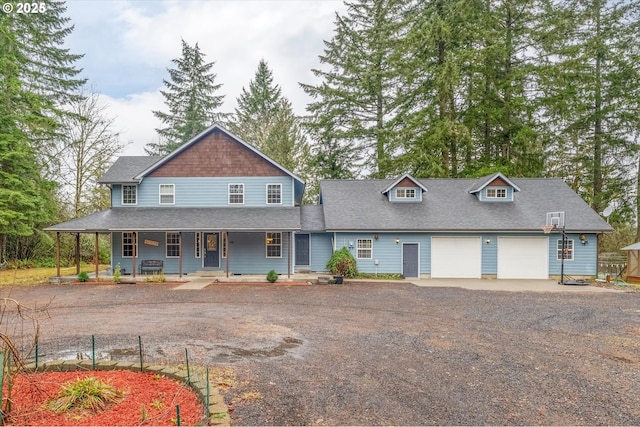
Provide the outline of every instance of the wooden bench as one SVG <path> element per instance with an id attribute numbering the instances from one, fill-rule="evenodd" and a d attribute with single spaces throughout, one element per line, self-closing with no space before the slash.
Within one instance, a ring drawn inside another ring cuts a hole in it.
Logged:
<path id="1" fill-rule="evenodd" d="M 142 275 L 143 274 L 147 271 L 152 272 L 162 272 L 163 268 L 163 261 L 161 260 L 142 260 L 140 263 L 139 267 L 139 271 Z"/>

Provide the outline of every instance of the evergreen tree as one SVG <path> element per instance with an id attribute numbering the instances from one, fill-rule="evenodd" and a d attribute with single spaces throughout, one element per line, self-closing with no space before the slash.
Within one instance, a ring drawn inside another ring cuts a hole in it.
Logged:
<path id="1" fill-rule="evenodd" d="M 215 62 L 205 62 L 205 56 L 200 50 L 197 43 L 192 48 L 182 39 L 182 57 L 172 60 L 176 67 L 168 69 L 170 80 L 163 80 L 166 90 L 161 91 L 170 112 L 153 111 L 154 115 L 166 126 L 155 130 L 162 139 L 157 143 L 148 143 L 144 150 L 150 155 L 167 155 L 212 125 L 222 121 L 223 115 L 216 110 L 223 104 L 224 95 L 215 95 L 222 85 L 215 83 L 216 75 L 211 71 Z"/>
<path id="2" fill-rule="evenodd" d="M 51 207 L 48 203 L 52 187 L 40 178 L 40 167 L 30 143 L 27 131 L 41 128 L 43 123 L 47 129 L 50 121 L 43 118 L 41 97 L 26 91 L 21 80 L 21 72 L 27 59 L 18 47 L 17 35 L 13 30 L 12 17 L 4 13 L 0 18 L 0 261 L 4 261 L 7 236 L 24 236 L 32 234 L 34 226 L 44 223 L 51 219 Z"/>
<path id="3" fill-rule="evenodd" d="M 545 41 L 549 58 L 542 82 L 546 97 L 545 107 L 550 145 L 550 170 L 552 174 L 564 177 L 592 206 L 599 213 L 613 200 L 620 206 L 629 206 L 631 211 L 636 203 L 630 199 L 628 190 L 634 177 L 632 172 L 636 165 L 637 142 L 640 112 L 640 70 L 638 66 L 640 38 L 640 6 L 637 2 L 592 0 L 567 0 L 559 5 L 554 12 L 557 18 L 549 23 L 552 35 Z M 617 214 L 627 209 L 617 209 Z"/>
<path id="4" fill-rule="evenodd" d="M 406 99 L 401 94 L 403 89 L 398 78 L 403 59 L 399 47 L 406 27 L 402 17 L 406 2 L 399 0 L 358 0 L 346 3 L 348 8 L 345 16 L 336 15 L 334 37 L 329 41 L 325 41 L 324 54 L 319 56 L 321 63 L 327 66 L 327 70 L 315 69 L 311 71 L 322 80 L 318 85 L 301 84 L 302 89 L 314 99 L 307 107 L 310 117 L 306 124 L 316 139 L 317 164 L 326 164 L 319 169 L 341 173 L 345 164 L 356 174 L 366 173 L 379 178 L 393 173 L 391 162 L 399 145 L 397 131 L 399 105 Z M 338 160 L 331 157 L 337 154 L 342 157 Z M 330 144 L 326 148 L 317 145 Z"/>
<path id="5" fill-rule="evenodd" d="M 274 85 L 272 72 L 265 60 L 260 60 L 254 79 L 250 81 L 248 90 L 243 88 L 240 96 L 237 100 L 238 106 L 228 124 L 229 130 L 242 139 L 256 147 L 263 153 L 289 170 L 299 175 L 303 180 L 311 176 L 308 170 L 308 150 L 306 138 L 288 100 L 282 94 L 279 85 Z"/>

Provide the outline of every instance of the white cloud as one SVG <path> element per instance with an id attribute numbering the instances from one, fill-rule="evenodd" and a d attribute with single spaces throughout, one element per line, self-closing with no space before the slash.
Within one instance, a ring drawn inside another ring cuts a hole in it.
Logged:
<path id="1" fill-rule="evenodd" d="M 109 112 L 123 126 L 123 141 L 133 140 L 134 144 L 126 149 L 126 154 L 143 154 L 141 147 L 156 138 L 154 128 L 159 125 L 150 111 L 164 108 L 162 96 L 158 92 L 167 76 L 166 68 L 172 66 L 170 60 L 180 56 L 180 38 L 191 44 L 198 43 L 207 60 L 216 62 L 212 71 L 217 74 L 217 83 L 222 83 L 221 93 L 226 95 L 222 111 L 232 112 L 243 87 L 247 87 L 254 75 L 260 59 L 265 59 L 274 73 L 274 82 L 280 86 L 298 114 L 303 114 L 309 99 L 299 86 L 299 82 L 311 83 L 315 81 L 310 69 L 320 67 L 318 59 L 323 50 L 323 41 L 333 37 L 335 10 L 342 12 L 346 9 L 341 0 L 312 1 L 308 0 L 217 1 L 113 1 L 103 0 L 92 2 L 69 0 L 67 13 L 75 27 L 68 44 L 74 53 L 86 53 L 80 64 L 93 86 L 104 95 L 110 105 Z"/>

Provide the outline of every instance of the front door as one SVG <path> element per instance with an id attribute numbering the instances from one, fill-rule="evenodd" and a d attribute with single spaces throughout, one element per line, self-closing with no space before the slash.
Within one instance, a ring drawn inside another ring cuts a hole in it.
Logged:
<path id="1" fill-rule="evenodd" d="M 219 233 L 204 233 L 204 267 L 219 267 Z"/>
<path id="2" fill-rule="evenodd" d="M 300 266 L 309 266 L 309 242 L 310 238 L 309 234 L 295 234 L 295 265 Z"/>
<path id="3" fill-rule="evenodd" d="M 419 245 L 416 243 L 403 243 L 403 276 L 407 278 L 419 278 Z"/>

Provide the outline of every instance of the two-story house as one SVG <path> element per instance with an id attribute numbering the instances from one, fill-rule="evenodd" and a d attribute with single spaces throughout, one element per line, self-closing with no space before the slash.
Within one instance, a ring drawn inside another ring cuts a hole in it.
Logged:
<path id="1" fill-rule="evenodd" d="M 265 274 L 273 268 L 280 274 L 291 274 L 296 270 L 323 271 L 333 250 L 346 246 L 352 252 L 362 272 L 401 273 L 406 277 L 509 278 L 546 278 L 559 274 L 559 265 L 563 260 L 566 275 L 593 276 L 597 273 L 597 234 L 611 230 L 610 226 L 560 179 L 511 179 L 499 173 L 479 179 L 417 179 L 407 174 L 396 179 L 378 180 L 321 180 L 320 202 L 316 205 L 301 205 L 304 183 L 300 178 L 216 124 L 166 157 L 120 157 L 100 181 L 111 189 L 111 209 L 47 228 L 58 233 L 111 233 L 112 267 L 119 264 L 126 273 L 138 274 L 141 260 L 162 260 L 166 273 L 190 274 L 204 270 L 218 270 L 227 274 Z M 544 234 L 541 228 L 550 212 L 561 212 L 566 239 L 560 233 Z"/>

